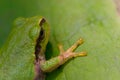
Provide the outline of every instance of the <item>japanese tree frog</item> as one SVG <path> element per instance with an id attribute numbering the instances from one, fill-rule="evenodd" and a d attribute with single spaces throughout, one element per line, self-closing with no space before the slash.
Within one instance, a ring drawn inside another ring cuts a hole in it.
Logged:
<path id="1" fill-rule="evenodd" d="M 46 46 L 48 42 L 50 32 L 49 31 L 49 26 L 45 19 L 43 17 L 35 16 L 37 17 L 25 18 L 19 18 L 15 21 L 14 26 L 15 26 L 11 32 L 7 41 L 0 51 L 0 80 L 45 80 L 45 74 L 46 72 L 50 72 L 54 70 L 58 67 L 63 64 L 67 61 L 73 57 L 82 56 L 86 56 L 86 52 L 75 53 L 74 51 L 79 45 L 83 43 L 83 41 L 84 40 L 80 39 L 75 43 L 68 49 L 65 52 L 63 49 L 62 45 L 58 45 L 61 54 L 56 57 L 49 59 L 51 60 L 47 60 L 45 59 L 45 55 L 44 53 L 46 49 Z"/>

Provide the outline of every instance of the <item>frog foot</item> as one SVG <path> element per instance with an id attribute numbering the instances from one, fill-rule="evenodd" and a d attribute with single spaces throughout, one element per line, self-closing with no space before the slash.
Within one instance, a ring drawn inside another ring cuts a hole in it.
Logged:
<path id="1" fill-rule="evenodd" d="M 80 39 L 73 44 L 70 48 L 65 51 L 64 50 L 62 45 L 60 45 L 62 44 L 58 45 L 60 52 L 60 56 L 59 54 L 60 61 L 61 59 L 60 65 L 64 64 L 65 62 L 74 57 L 80 57 L 87 56 L 87 53 L 83 51 L 84 52 L 74 52 L 75 48 L 76 50 L 78 46 L 79 46 L 84 42 L 83 39 L 80 38 Z"/>
<path id="2" fill-rule="evenodd" d="M 65 51 L 64 50 L 62 45 L 59 45 L 60 55 L 50 59 L 51 60 L 44 61 L 43 59 L 40 63 L 40 67 L 43 72 L 50 72 L 54 70 L 63 64 L 70 59 L 74 57 L 80 57 L 88 55 L 85 53 L 87 52 L 81 52 L 77 53 L 73 51 L 77 48 L 77 47 L 83 43 L 83 41 L 84 40 L 80 39 L 75 43 L 70 47 L 70 48 Z"/>

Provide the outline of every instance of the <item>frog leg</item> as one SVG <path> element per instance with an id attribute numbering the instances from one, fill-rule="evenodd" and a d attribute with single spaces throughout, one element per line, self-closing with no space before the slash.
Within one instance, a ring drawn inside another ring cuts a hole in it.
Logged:
<path id="1" fill-rule="evenodd" d="M 82 57 L 87 55 L 86 52 L 82 52 L 76 53 L 74 51 L 77 47 L 83 43 L 83 41 L 84 40 L 80 39 L 75 43 L 70 47 L 70 48 L 65 51 L 63 49 L 62 45 L 59 45 L 60 55 L 56 57 L 52 58 L 49 60 L 45 61 L 41 61 L 40 64 L 40 68 L 41 68 L 43 72 L 50 72 L 54 70 L 58 67 L 66 62 L 70 59 L 74 57 Z"/>

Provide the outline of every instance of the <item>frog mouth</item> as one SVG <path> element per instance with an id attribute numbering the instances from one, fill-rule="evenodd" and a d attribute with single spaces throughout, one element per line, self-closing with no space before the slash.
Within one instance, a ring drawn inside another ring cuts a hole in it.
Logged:
<path id="1" fill-rule="evenodd" d="M 43 57 L 44 56 L 39 54 L 43 53 L 42 52 L 42 48 L 40 44 L 44 38 L 45 36 L 45 30 L 43 28 L 43 24 L 46 22 L 44 18 L 43 17 L 39 24 L 40 28 L 41 27 L 38 39 L 36 40 L 35 53 L 35 75 L 34 80 L 45 80 L 45 75 L 43 71 L 41 70 L 40 65 L 40 61 L 44 59 L 46 58 L 41 58 L 39 57 L 41 56 Z"/>

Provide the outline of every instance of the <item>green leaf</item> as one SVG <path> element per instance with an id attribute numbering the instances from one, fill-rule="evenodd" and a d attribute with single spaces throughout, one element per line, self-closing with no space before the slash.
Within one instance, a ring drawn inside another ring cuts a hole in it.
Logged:
<path id="1" fill-rule="evenodd" d="M 88 54 L 88 56 L 87 57 L 83 57 L 75 58 L 71 60 L 53 72 L 48 74 L 47 79 L 48 80 L 119 80 L 119 76 L 120 72 L 119 68 L 120 64 L 120 56 L 119 52 L 120 44 L 119 40 L 120 40 L 119 35 L 120 37 L 120 26 L 118 14 L 116 10 L 115 5 L 111 0 L 99 0 L 101 1 L 96 0 L 90 1 L 92 0 L 74 0 L 68 1 L 70 0 L 66 0 L 62 1 L 58 1 L 50 2 L 50 6 L 51 12 L 46 12 L 48 13 L 46 14 L 50 16 L 50 20 L 51 28 L 52 29 L 51 34 L 50 41 L 52 45 L 53 54 L 52 55 L 55 56 L 57 51 L 58 54 L 57 43 L 61 43 L 64 45 L 65 49 L 69 48 L 77 39 L 81 37 L 83 38 L 85 42 L 82 46 L 77 49 L 77 52 L 86 50 Z M 48 54 L 50 54 L 51 55 L 50 51 Z M 47 5 L 46 8 L 48 8 Z M 51 15 L 48 14 L 53 14 Z"/>
<path id="2" fill-rule="evenodd" d="M 30 1 L 26 0 L 26 1 L 23 0 L 19 1 L 13 0 L 12 11 L 16 10 L 15 17 L 24 16 L 29 16 L 40 15 L 45 16 L 45 17 L 48 21 L 50 23 L 51 29 L 51 33 L 49 43 L 47 47 L 47 51 L 46 54 L 47 59 L 58 55 L 59 51 L 57 47 L 58 44 L 61 43 L 63 44 L 65 49 L 69 48 L 73 43 L 81 37 L 84 39 L 85 43 L 80 47 L 76 50 L 76 52 L 85 51 L 87 51 L 88 55 L 88 56 L 84 57 L 80 57 L 72 59 L 62 66 L 57 69 L 51 73 L 47 73 L 47 79 L 45 80 L 119 80 L 120 68 L 119 70 L 120 64 L 120 56 L 119 52 L 120 44 L 120 21 L 119 14 L 117 13 L 116 6 L 112 0 L 60 0 L 44 0 L 36 1 L 32 0 Z M 25 15 L 22 11 L 22 7 L 24 9 L 25 13 Z M 16 11 L 21 10 L 21 13 L 20 13 Z"/>

